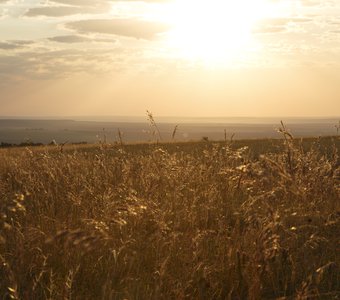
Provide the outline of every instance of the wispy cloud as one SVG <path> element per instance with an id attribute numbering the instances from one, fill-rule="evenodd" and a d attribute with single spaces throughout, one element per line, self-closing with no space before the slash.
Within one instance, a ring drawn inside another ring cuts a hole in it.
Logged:
<path id="1" fill-rule="evenodd" d="M 20 48 L 21 46 L 17 44 L 13 43 L 4 42 L 0 42 L 0 49 L 4 50 L 8 50 Z"/>
<path id="2" fill-rule="evenodd" d="M 111 6 L 111 2 L 107 0 L 51 0 L 43 6 L 33 7 L 28 10 L 25 15 L 30 17 L 39 16 L 55 17 L 70 16 L 80 14 L 104 14 L 109 11 Z"/>
<path id="3" fill-rule="evenodd" d="M 15 40 L 11 40 L 9 41 L 0 41 L 0 50 L 6 50 L 23 49 L 25 46 L 33 44 L 33 41 L 29 41 Z"/>
<path id="4" fill-rule="evenodd" d="M 106 6 L 111 2 L 108 0 L 51 0 L 51 2 L 62 4 L 78 6 L 91 6 L 89 7 L 98 6 Z"/>
<path id="5" fill-rule="evenodd" d="M 284 32 L 288 30 L 289 29 L 289 25 L 295 25 L 302 26 L 298 24 L 303 24 L 312 22 L 313 20 L 310 18 L 305 17 L 305 18 L 301 17 L 297 18 L 292 17 L 294 18 L 271 18 L 262 20 L 257 23 L 253 31 L 255 33 L 275 33 Z"/>
<path id="6" fill-rule="evenodd" d="M 21 52 L 14 54 L 0 55 L 0 75 L 8 80 L 24 80 L 25 78 L 36 79 L 43 79 L 64 78 L 72 74 L 83 72 L 101 73 L 105 71 L 108 64 L 112 62 L 112 58 L 108 55 L 108 51 L 97 52 L 96 54 L 89 53 L 85 51 L 69 49 L 67 50 L 50 50 L 38 53 L 36 51 L 32 51 Z"/>
<path id="7" fill-rule="evenodd" d="M 46 7 L 37 7 L 29 9 L 27 13 L 25 15 L 29 17 L 41 16 L 54 17 L 58 17 L 75 15 L 80 14 L 91 14 L 104 13 L 106 10 L 102 8 L 91 7 L 65 6 L 60 6 L 54 7 L 48 6 Z"/>
<path id="8" fill-rule="evenodd" d="M 159 46 L 162 39 L 171 28 L 168 24 L 149 20 L 145 17 L 131 13 L 136 7 L 145 9 L 168 0 L 121 1 L 107 0 L 56 0 L 24 2 L 13 2 L 13 8 L 9 1 L 0 0 L 0 6 L 15 10 L 16 5 L 19 12 L 12 15 L 8 28 L 14 23 L 13 19 L 16 18 L 20 30 L 31 23 L 33 27 L 26 30 L 31 33 L 38 23 L 54 30 L 44 32 L 37 36 L 31 37 L 32 41 L 15 41 L 16 37 L 0 39 L 0 72 L 3 76 L 21 78 L 27 77 L 38 78 L 62 77 L 78 72 L 104 72 L 109 69 L 125 69 L 128 65 L 147 64 L 145 57 L 154 55 L 156 60 L 161 51 Z M 263 52 L 271 52 L 274 61 L 278 56 L 282 64 L 289 63 L 299 63 L 303 54 L 305 60 L 313 60 L 322 59 L 324 63 L 336 62 L 338 58 L 336 54 L 326 55 L 331 49 L 340 49 L 338 40 L 340 20 L 338 16 L 340 5 L 333 1 L 301 0 L 299 10 L 294 13 L 266 19 L 257 23 L 253 30 L 254 37 L 263 45 Z M 286 0 L 272 0 L 278 4 Z M 206 38 L 202 33 L 202 44 Z M 328 11 L 326 7 L 334 7 Z M 158 68 L 166 64 L 162 62 Z M 187 21 L 190 22 L 190 14 Z"/>
<path id="9" fill-rule="evenodd" d="M 92 40 L 90 39 L 82 36 L 74 35 L 65 35 L 61 36 L 57 36 L 49 38 L 48 40 L 55 42 L 64 43 L 79 43 L 88 42 Z"/>
<path id="10" fill-rule="evenodd" d="M 169 25 L 162 23 L 140 20 L 136 19 L 98 19 L 94 20 L 84 20 L 67 23 L 65 27 L 76 30 L 83 33 L 97 33 L 115 35 L 128 37 L 132 37 L 138 39 L 151 40 L 155 38 L 160 34 L 165 32 L 169 30 Z"/>

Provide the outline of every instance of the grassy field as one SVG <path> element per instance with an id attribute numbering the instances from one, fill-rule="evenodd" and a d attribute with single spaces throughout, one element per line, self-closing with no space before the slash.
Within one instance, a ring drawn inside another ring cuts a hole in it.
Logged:
<path id="1" fill-rule="evenodd" d="M 340 285 L 339 234 L 340 230 L 340 181 L 339 138 L 293 140 L 283 131 L 284 140 L 255 140 L 231 142 L 207 142 L 130 145 L 58 146 L 1 149 L 0 156 L 0 299 L 340 299 Z"/>

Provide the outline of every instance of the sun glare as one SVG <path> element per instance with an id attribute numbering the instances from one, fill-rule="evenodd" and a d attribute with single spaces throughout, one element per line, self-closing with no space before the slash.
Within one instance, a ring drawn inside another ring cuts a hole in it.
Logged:
<path id="1" fill-rule="evenodd" d="M 257 46 L 252 34 L 253 27 L 256 22 L 266 17 L 270 17 L 273 13 L 272 9 L 273 7 L 269 0 L 176 0 L 168 5 L 167 9 L 162 16 L 162 20 L 171 24 L 172 30 L 165 36 L 167 48 L 168 46 L 173 53 L 186 59 L 195 60 L 199 60 L 210 65 L 214 64 L 227 63 L 257 48 Z"/>

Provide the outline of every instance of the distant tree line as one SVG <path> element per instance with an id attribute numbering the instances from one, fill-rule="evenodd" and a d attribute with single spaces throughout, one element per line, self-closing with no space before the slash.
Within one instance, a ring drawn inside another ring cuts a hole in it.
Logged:
<path id="1" fill-rule="evenodd" d="M 22 142 L 18 144 L 13 143 L 1 142 L 0 147 L 1 148 L 18 147 L 36 146 L 41 146 L 45 144 L 42 143 L 26 142 Z"/>
<path id="2" fill-rule="evenodd" d="M 51 142 L 47 144 L 41 143 L 37 143 L 30 141 L 24 141 L 26 142 L 17 143 L 19 144 L 13 143 L 1 142 L 0 144 L 0 148 L 20 147 L 37 146 L 52 145 L 56 145 L 56 143 L 55 142 Z M 71 143 L 73 145 L 83 145 L 88 143 L 84 141 L 83 142 L 79 142 Z"/>

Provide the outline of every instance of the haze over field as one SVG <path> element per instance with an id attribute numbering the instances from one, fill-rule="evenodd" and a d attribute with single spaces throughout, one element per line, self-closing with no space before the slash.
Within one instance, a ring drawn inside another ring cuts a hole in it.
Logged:
<path id="1" fill-rule="evenodd" d="M 0 0 L 0 114 L 4 116 L 58 116 L 111 115 L 142 116 L 147 108 L 157 116 L 182 116 L 196 117 L 241 116 L 256 117 L 273 116 L 326 117 L 339 115 L 340 73 L 340 2 L 336 0 L 323 1 L 297 0 L 240 0 L 236 1 L 216 0 L 121 1 L 105 0 Z"/>
<path id="2" fill-rule="evenodd" d="M 33 120 L 27 119 L 0 119 L 0 142 L 6 143 L 17 144 L 28 142 L 41 143 L 49 143 L 53 140 L 59 143 L 77 143 L 81 142 L 96 143 L 105 141 L 109 143 L 120 142 L 119 131 L 123 142 L 145 142 L 161 140 L 153 126 L 144 119 L 137 117 L 82 117 L 74 120 L 60 119 L 37 119 Z M 277 130 L 280 126 L 280 119 L 272 118 L 192 118 L 158 117 L 156 121 L 163 141 L 197 141 L 206 138 L 212 140 L 237 139 L 282 138 L 282 134 Z M 335 135 L 338 119 L 286 118 L 285 123 L 295 137 L 314 137 Z M 177 126 L 175 135 L 173 135 L 175 126 Z"/>

